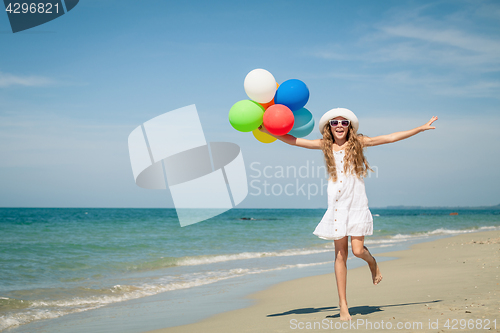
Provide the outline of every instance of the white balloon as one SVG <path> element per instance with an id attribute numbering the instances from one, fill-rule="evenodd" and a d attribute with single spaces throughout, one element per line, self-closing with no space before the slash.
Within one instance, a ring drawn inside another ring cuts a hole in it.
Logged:
<path id="1" fill-rule="evenodd" d="M 256 102 L 261 103 L 268 103 L 273 99 L 277 89 L 276 81 L 274 77 L 271 73 L 266 70 L 262 69 L 254 69 L 245 77 L 244 84 L 244 88 L 246 93 L 250 99 Z"/>

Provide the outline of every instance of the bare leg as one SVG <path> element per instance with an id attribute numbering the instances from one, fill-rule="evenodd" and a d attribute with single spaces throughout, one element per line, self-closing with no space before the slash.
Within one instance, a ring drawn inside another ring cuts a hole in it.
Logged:
<path id="1" fill-rule="evenodd" d="M 336 279 L 339 298 L 340 319 L 345 321 L 351 319 L 348 309 L 346 294 L 347 267 L 346 263 L 348 254 L 348 238 L 347 236 L 339 240 L 334 240 L 335 248 L 335 273 Z"/>
<path id="2" fill-rule="evenodd" d="M 364 245 L 364 236 L 351 236 L 351 245 L 353 253 L 355 256 L 364 260 L 368 263 L 370 270 L 372 274 L 373 284 L 376 285 L 382 280 L 382 276 L 377 263 L 375 259 Z"/>

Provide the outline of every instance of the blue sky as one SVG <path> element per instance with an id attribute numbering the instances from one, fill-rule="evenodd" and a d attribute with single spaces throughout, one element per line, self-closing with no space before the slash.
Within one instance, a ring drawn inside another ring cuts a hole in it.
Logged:
<path id="1" fill-rule="evenodd" d="M 434 114 L 438 116 L 437 129 L 394 144 L 369 148 L 366 153 L 370 163 L 378 171 L 365 180 L 371 207 L 394 205 L 457 206 L 495 205 L 500 203 L 499 147 L 500 135 L 500 4 L 496 1 L 256 1 L 246 3 L 233 1 L 154 1 L 82 0 L 72 11 L 53 21 L 26 31 L 12 34 L 6 13 L 0 17 L 0 207 L 173 207 L 169 191 L 146 190 L 135 186 L 128 156 L 127 137 L 134 128 L 159 114 L 196 103 L 207 141 L 230 141 L 241 146 L 250 182 L 249 195 L 239 207 L 289 207 L 326 208 L 326 183 L 322 175 L 312 175 L 313 168 L 323 166 L 322 152 L 288 146 L 280 142 L 264 145 L 255 140 L 251 133 L 236 132 L 226 118 L 233 103 L 246 98 L 242 83 L 248 72 L 258 67 L 271 71 L 279 83 L 292 78 L 300 79 L 309 86 L 310 98 L 307 107 L 318 121 L 323 113 L 334 107 L 346 107 L 355 112 L 360 120 L 360 132 L 371 137 L 424 125 Z M 286 168 L 311 172 L 302 176 L 280 174 L 280 168 Z M 279 193 L 288 184 L 294 195 Z M 316 130 L 306 138 L 320 138 Z"/>

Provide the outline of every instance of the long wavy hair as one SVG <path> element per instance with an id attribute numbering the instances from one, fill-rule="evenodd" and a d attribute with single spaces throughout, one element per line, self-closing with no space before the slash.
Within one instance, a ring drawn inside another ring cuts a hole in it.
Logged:
<path id="1" fill-rule="evenodd" d="M 361 134 L 357 134 L 356 130 L 349 124 L 347 136 L 347 146 L 345 150 L 346 154 L 345 153 L 344 173 L 347 174 L 349 173 L 354 174 L 359 178 L 365 177 L 368 170 L 373 171 L 370 167 L 364 155 L 364 147 L 359 137 L 364 136 Z M 324 127 L 322 145 L 322 150 L 324 154 L 326 167 L 328 174 L 328 178 L 333 180 L 335 183 L 337 180 L 337 175 L 334 155 L 333 154 L 333 148 L 334 138 L 328 121 Z"/>

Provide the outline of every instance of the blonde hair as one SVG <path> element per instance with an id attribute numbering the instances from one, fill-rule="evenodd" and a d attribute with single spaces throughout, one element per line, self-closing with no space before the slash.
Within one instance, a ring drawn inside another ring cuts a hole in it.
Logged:
<path id="1" fill-rule="evenodd" d="M 364 136 L 361 134 L 357 134 L 356 130 L 349 124 L 347 136 L 347 143 L 344 167 L 344 173 L 346 174 L 350 173 L 354 174 L 359 178 L 365 177 L 368 170 L 373 171 L 370 167 L 364 155 L 364 147 L 359 137 Z M 333 182 L 337 182 L 337 175 L 335 161 L 333 154 L 333 146 L 334 140 L 329 123 L 328 121 L 324 127 L 322 145 L 322 150 L 324 154 L 326 167 L 329 179 L 331 178 Z"/>

